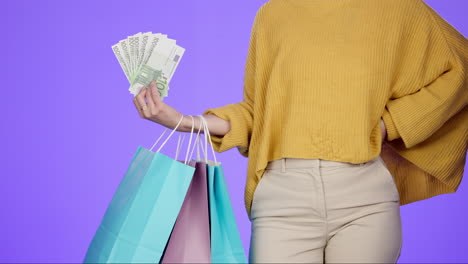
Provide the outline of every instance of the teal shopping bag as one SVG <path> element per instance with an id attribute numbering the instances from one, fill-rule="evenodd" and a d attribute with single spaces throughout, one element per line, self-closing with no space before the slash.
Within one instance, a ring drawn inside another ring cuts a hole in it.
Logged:
<path id="1" fill-rule="evenodd" d="M 204 160 L 207 164 L 208 189 L 209 195 L 210 222 L 211 240 L 211 263 L 248 263 L 244 249 L 241 241 L 239 232 L 225 180 L 222 166 L 220 162 L 217 162 L 213 147 L 211 144 L 211 139 L 209 131 L 206 126 L 206 121 L 201 114 L 198 116 L 202 119 L 205 127 L 203 131 L 208 131 L 205 135 L 205 146 L 207 144 L 206 136 L 208 136 L 212 150 L 214 161 L 208 160 Z M 207 145 L 204 150 L 207 151 Z"/>
<path id="2" fill-rule="evenodd" d="M 184 161 L 178 161 L 159 152 L 177 129 L 183 119 L 183 115 L 176 127 L 156 152 L 151 151 L 167 130 L 167 128 L 149 150 L 139 146 L 103 217 L 101 222 L 88 248 L 84 261 L 86 263 L 158 263 L 163 255 L 167 243 L 195 171 L 195 162 L 188 162 L 188 151 Z M 192 134 L 191 132 L 188 150 L 190 149 Z"/>

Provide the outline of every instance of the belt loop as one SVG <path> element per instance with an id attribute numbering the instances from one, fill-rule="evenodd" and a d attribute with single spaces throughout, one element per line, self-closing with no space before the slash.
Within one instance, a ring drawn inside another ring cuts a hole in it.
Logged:
<path id="1" fill-rule="evenodd" d="M 286 172 L 286 158 L 282 158 L 282 171 L 283 173 Z"/>

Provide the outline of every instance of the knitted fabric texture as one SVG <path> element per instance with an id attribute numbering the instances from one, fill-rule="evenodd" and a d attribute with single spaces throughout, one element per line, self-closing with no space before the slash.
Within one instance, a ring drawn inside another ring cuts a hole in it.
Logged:
<path id="1" fill-rule="evenodd" d="M 214 149 L 221 153 L 236 146 L 240 154 L 248 158 L 244 198 L 246 211 L 249 217 L 254 192 L 268 162 L 285 157 L 329 160 L 353 163 L 364 163 L 381 155 L 396 182 L 400 196 L 401 205 L 456 191 L 462 179 L 465 163 L 468 138 L 467 78 L 468 62 L 468 40 L 422 0 L 394 0 L 390 1 L 358 0 L 269 0 L 257 10 L 252 27 L 246 63 L 242 101 L 207 110 L 202 114 L 213 114 L 230 122 L 230 131 L 224 136 L 211 135 Z M 387 137 L 382 139 L 380 124 L 382 118 L 387 128 Z"/>

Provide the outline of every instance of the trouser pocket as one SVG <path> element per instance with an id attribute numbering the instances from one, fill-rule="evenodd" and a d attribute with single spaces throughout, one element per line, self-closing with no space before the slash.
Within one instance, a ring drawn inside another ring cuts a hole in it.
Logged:
<path id="1" fill-rule="evenodd" d="M 385 178 L 386 182 L 387 182 L 389 187 L 396 197 L 398 197 L 398 200 L 400 200 L 399 192 L 397 187 L 396 182 L 394 177 L 389 170 L 386 165 L 382 158 L 379 155 L 377 159 L 379 166 L 379 168 Z"/>
<path id="2" fill-rule="evenodd" d="M 266 176 L 270 170 L 266 169 L 263 174 L 256 186 L 254 190 L 253 195 L 251 206 L 251 217 L 250 219 L 252 220 L 256 205 L 258 199 L 261 199 L 262 194 L 261 193 L 262 188 L 261 188 L 263 184 L 266 179 Z"/>

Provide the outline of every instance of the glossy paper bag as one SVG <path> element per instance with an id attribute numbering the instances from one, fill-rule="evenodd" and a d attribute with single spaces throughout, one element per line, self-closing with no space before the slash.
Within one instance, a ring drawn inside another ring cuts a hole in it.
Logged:
<path id="1" fill-rule="evenodd" d="M 107 209 L 99 227 L 89 246 L 84 262 L 88 263 L 158 263 L 161 258 L 192 179 L 196 168 L 188 164 L 187 159 L 183 162 L 178 161 L 159 152 L 181 123 L 183 116 L 176 127 L 162 145 L 155 153 L 151 151 L 167 130 L 165 130 L 150 150 L 139 146 L 112 200 Z"/>
<path id="2" fill-rule="evenodd" d="M 217 162 L 213 147 L 211 144 L 211 138 L 209 132 L 204 134 L 208 136 L 211 147 L 214 161 L 206 160 L 207 166 L 208 188 L 209 195 L 210 217 L 211 245 L 211 259 L 212 263 L 248 263 L 244 249 L 241 241 L 240 236 L 224 176 L 224 172 L 221 163 Z M 202 118 L 206 127 L 206 121 L 201 114 L 199 117 Z M 205 131 L 209 131 L 205 127 Z M 208 150 L 206 145 L 205 150 Z"/>
<path id="3" fill-rule="evenodd" d="M 161 263 L 211 263 L 210 252 L 210 231 L 207 182 L 206 162 L 200 160 L 199 153 L 197 160 L 191 160 L 189 163 L 195 167 L 195 172 L 191 183 L 171 235 Z M 200 128 L 199 128 L 195 144 L 198 148 Z M 180 138 L 178 146 L 180 145 Z M 178 151 L 176 157 L 177 160 Z"/>

